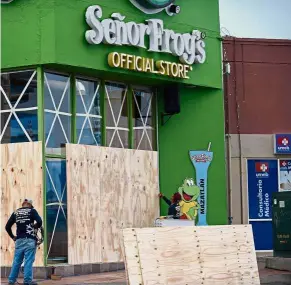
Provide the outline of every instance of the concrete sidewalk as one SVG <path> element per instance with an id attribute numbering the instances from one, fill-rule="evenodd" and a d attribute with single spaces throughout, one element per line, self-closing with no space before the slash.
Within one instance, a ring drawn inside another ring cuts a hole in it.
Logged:
<path id="1" fill-rule="evenodd" d="M 126 285 L 126 280 L 125 273 L 124 271 L 120 271 L 118 272 L 114 272 L 98 274 L 94 274 L 82 276 L 79 276 L 63 278 L 59 281 L 45 280 L 35 280 L 41 285 L 49 285 L 53 284 L 64 285 L 103 285 L 101 284 L 110 285 Z M 1 284 L 8 284 L 7 279 L 1 279 Z M 19 279 L 18 282 L 23 282 L 23 280 Z"/>
<path id="2" fill-rule="evenodd" d="M 291 273 L 288 271 L 284 271 L 269 269 L 265 268 L 259 270 L 260 275 L 261 285 L 290 285 L 291 283 Z"/>
<path id="3" fill-rule="evenodd" d="M 112 272 L 99 274 L 95 274 L 79 276 L 63 278 L 59 281 L 45 280 L 36 280 L 41 285 L 55 285 L 53 284 L 60 285 L 126 285 L 126 277 L 124 271 L 119 271 L 115 272 Z M 286 285 L 291 284 L 291 273 L 287 271 L 283 271 L 261 268 L 260 273 L 261 285 Z M 1 279 L 1 284 L 8 284 L 6 279 Z M 18 282 L 23 282 L 20 278 Z"/>

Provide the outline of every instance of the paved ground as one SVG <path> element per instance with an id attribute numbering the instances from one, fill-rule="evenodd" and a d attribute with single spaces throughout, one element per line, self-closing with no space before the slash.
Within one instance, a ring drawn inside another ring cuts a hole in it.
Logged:
<path id="1" fill-rule="evenodd" d="M 45 280 L 38 280 L 39 285 L 49 285 L 53 284 L 60 285 L 116 285 L 126 285 L 125 272 L 121 271 L 119 272 L 115 272 L 99 274 L 95 274 L 83 276 L 80 276 L 65 278 L 59 281 Z M 286 285 L 291 284 L 291 276 L 290 272 L 286 272 L 282 271 L 266 269 L 260 269 L 260 275 L 262 283 L 260 284 L 273 285 Z M 7 279 L 1 279 L 1 284 L 7 284 Z M 18 280 L 21 282 L 23 280 Z"/>
<path id="2" fill-rule="evenodd" d="M 268 269 L 264 268 L 259 270 L 260 274 L 261 284 L 264 285 L 290 285 L 291 283 L 291 273 L 288 271 L 283 271 Z"/>
<path id="3" fill-rule="evenodd" d="M 59 281 L 45 280 L 37 280 L 37 282 L 41 285 L 49 285 L 53 284 L 64 285 L 102 285 L 100 284 L 109 285 L 126 285 L 125 278 L 125 274 L 122 270 L 121 272 L 116 272 L 100 274 L 95 274 L 84 276 L 78 276 L 74 277 L 62 278 L 63 279 Z M 7 279 L 1 279 L 1 284 L 7 284 Z M 20 283 L 23 280 L 19 280 Z"/>

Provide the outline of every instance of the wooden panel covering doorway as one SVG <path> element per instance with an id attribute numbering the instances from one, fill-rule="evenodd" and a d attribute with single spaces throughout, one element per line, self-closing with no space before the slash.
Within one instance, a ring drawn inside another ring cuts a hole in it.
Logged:
<path id="1" fill-rule="evenodd" d="M 68 223 L 69 264 L 74 264 L 108 262 L 119 262 L 123 260 L 122 249 L 122 236 L 121 229 L 131 227 L 152 227 L 159 214 L 159 205 L 158 152 L 144 151 L 68 144 L 66 149 L 67 165 Z"/>
<path id="2" fill-rule="evenodd" d="M 1 158 L 0 162 L 1 172 L 1 252 L 1 266 L 11 266 L 12 264 L 14 253 L 14 243 L 5 231 L 5 226 L 7 221 L 12 213 L 21 206 L 23 199 L 28 198 L 33 199 L 34 207 L 43 218 L 43 181 L 42 158 L 42 142 L 30 142 L 28 143 L 0 144 L 0 150 Z M 35 266 L 44 266 L 44 257 L 43 244 L 37 251 L 36 257 Z"/>

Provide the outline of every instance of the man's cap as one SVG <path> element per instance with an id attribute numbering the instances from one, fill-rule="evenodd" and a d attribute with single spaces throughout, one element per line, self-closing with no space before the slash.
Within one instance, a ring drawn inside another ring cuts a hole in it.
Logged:
<path id="1" fill-rule="evenodd" d="M 28 203 L 32 205 L 33 204 L 33 200 L 31 199 L 26 198 L 22 201 Z"/>

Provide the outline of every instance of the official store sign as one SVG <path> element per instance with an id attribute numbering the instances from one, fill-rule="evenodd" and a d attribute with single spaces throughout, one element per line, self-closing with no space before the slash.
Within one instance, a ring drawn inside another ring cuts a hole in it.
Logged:
<path id="1" fill-rule="evenodd" d="M 153 59 L 127 54 L 114 52 L 109 54 L 108 58 L 108 62 L 109 66 L 119 68 L 137 71 L 140 72 L 146 72 L 154 74 L 157 74 L 179 78 L 189 79 L 188 72 L 193 68 L 188 65 L 179 64 L 161 60 L 157 61 Z"/>
<path id="2" fill-rule="evenodd" d="M 163 20 L 157 19 L 148 19 L 146 24 L 142 23 L 136 23 L 132 21 L 128 22 L 123 21 L 127 18 L 119 13 L 113 13 L 110 18 L 102 19 L 102 9 L 99 5 L 89 6 L 86 12 L 86 21 L 90 28 L 85 34 L 86 41 L 90 44 L 94 45 L 105 44 L 119 46 L 131 46 L 144 49 L 151 52 L 170 54 L 179 58 L 180 64 L 163 61 L 160 61 L 154 64 L 157 69 L 150 68 L 150 60 L 132 56 L 132 59 L 127 56 L 122 60 L 117 61 L 119 58 L 117 53 L 109 55 L 108 60 L 111 66 L 134 70 L 141 72 L 148 72 L 157 73 L 174 77 L 188 78 L 185 72 L 191 70 L 193 64 L 203 64 L 206 59 L 205 43 L 203 34 L 198 30 L 193 30 L 188 33 L 177 33 L 173 30 L 165 29 Z M 114 65 L 112 59 L 116 59 Z M 140 63 L 145 60 L 147 63 Z"/>
<path id="3" fill-rule="evenodd" d="M 274 137 L 274 153 L 277 154 L 291 154 L 291 134 L 275 134 Z"/>

